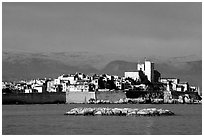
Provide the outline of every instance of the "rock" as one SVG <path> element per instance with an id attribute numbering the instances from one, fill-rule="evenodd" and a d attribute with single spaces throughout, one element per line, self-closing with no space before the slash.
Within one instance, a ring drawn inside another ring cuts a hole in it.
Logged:
<path id="1" fill-rule="evenodd" d="M 90 108 L 86 108 L 88 109 L 85 109 L 83 115 L 94 115 L 94 109 Z"/>
<path id="2" fill-rule="evenodd" d="M 103 108 L 99 107 L 101 108 L 74 108 L 64 114 L 67 115 L 83 115 L 85 116 L 90 115 L 94 116 L 95 115 L 102 115 L 113 116 L 111 115 L 118 116 L 148 116 L 152 116 L 169 115 L 174 115 L 174 113 L 169 110 L 158 109 L 154 108 L 141 109 L 135 108 Z"/>
<path id="3" fill-rule="evenodd" d="M 128 108 L 128 112 L 127 115 L 137 115 L 138 109 L 134 109 L 130 108 L 129 110 Z"/>
<path id="4" fill-rule="evenodd" d="M 106 113 L 106 115 L 113 115 L 113 114 L 112 110 L 107 110 Z"/>
<path id="5" fill-rule="evenodd" d="M 94 115 L 102 115 L 102 112 L 99 110 L 95 112 Z"/>
<path id="6" fill-rule="evenodd" d="M 121 113 L 122 111 L 121 115 L 123 116 L 126 116 L 128 112 L 127 109 L 122 109 Z"/>
<path id="7" fill-rule="evenodd" d="M 70 112 L 66 112 L 65 115 L 75 115 L 75 112 L 69 111 Z"/>
<path id="8" fill-rule="evenodd" d="M 113 110 L 112 108 L 113 114 L 114 115 L 120 115 L 122 113 L 120 109 L 114 108 Z"/>
<path id="9" fill-rule="evenodd" d="M 149 110 L 143 109 L 140 110 L 136 113 L 139 115 L 148 115 L 151 114 L 147 111 Z"/>

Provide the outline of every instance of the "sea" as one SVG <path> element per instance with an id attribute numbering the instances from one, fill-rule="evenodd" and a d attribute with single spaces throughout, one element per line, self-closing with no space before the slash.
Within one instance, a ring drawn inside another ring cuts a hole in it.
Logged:
<path id="1" fill-rule="evenodd" d="M 2 134 L 5 135 L 202 135 L 202 104 L 37 104 L 33 105 L 2 105 Z M 90 107 L 131 108 L 156 108 L 169 109 L 177 115 L 171 116 L 72 116 L 64 115 L 64 113 L 75 107 Z"/>

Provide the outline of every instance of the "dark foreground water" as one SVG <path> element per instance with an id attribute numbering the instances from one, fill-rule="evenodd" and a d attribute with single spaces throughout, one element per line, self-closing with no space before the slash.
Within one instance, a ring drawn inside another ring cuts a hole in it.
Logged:
<path id="1" fill-rule="evenodd" d="M 23 134 L 28 135 L 52 135 L 50 134 L 59 135 L 63 134 L 72 135 L 78 134 L 83 135 L 91 134 L 98 135 L 129 135 L 133 134 L 135 135 L 142 134 L 149 135 L 153 134 L 172 135 L 197 134 L 202 135 L 202 105 L 173 104 L 154 105 L 152 104 L 103 104 L 59 104 L 61 105 L 53 104 L 47 104 L 43 105 L 2 105 L 2 129 L 3 135 L 8 134 L 14 135 L 18 134 L 19 135 Z M 143 108 L 147 108 L 152 107 L 159 108 L 168 109 L 172 111 L 177 115 L 173 116 L 160 116 L 150 117 L 118 116 L 67 116 L 62 114 L 75 107 L 118 107 Z"/>

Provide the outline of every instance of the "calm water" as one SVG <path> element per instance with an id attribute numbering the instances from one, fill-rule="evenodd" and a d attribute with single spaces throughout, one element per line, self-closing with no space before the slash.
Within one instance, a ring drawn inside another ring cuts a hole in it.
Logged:
<path id="1" fill-rule="evenodd" d="M 29 135 L 42 135 L 46 134 L 49 135 L 53 134 L 56 135 L 67 134 L 71 135 L 78 134 L 85 135 L 89 134 L 102 135 L 128 135 L 135 134 L 133 135 L 144 134 L 149 135 L 154 134 L 171 135 L 198 134 L 202 134 L 202 105 L 172 104 L 155 105 L 151 104 L 99 104 L 59 104 L 61 105 L 53 104 L 48 104 L 44 105 L 2 105 L 2 130 L 4 135 L 7 134 L 18 135 L 22 134 Z M 159 108 L 168 109 L 172 111 L 178 115 L 174 116 L 148 117 L 138 117 L 130 116 L 126 117 L 114 116 L 69 116 L 63 115 L 65 112 L 75 107 L 101 107 L 118 107 L 143 108 L 152 107 Z"/>

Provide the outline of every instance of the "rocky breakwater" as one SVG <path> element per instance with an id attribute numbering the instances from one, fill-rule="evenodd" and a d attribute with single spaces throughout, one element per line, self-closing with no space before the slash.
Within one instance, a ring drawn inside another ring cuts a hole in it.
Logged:
<path id="1" fill-rule="evenodd" d="M 141 109 L 135 108 L 111 108 L 105 107 L 107 108 L 98 107 L 100 108 L 83 108 L 79 107 L 81 108 L 74 108 L 64 114 L 67 115 L 75 115 L 90 116 L 88 115 L 94 116 L 98 115 L 105 116 L 167 116 L 174 115 L 174 113 L 169 110 L 162 109 L 150 108 Z"/>

